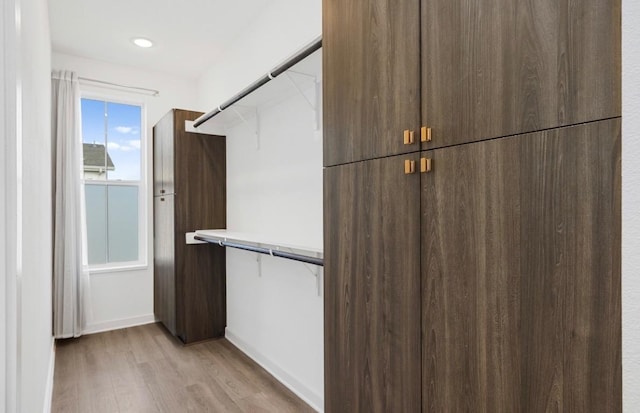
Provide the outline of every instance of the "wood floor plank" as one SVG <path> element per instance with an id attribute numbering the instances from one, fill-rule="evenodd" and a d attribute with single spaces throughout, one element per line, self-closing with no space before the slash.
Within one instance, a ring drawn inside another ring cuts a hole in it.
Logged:
<path id="1" fill-rule="evenodd" d="M 77 399 L 77 389 L 74 372 L 76 368 L 76 353 L 63 350 L 64 346 L 69 345 L 69 340 L 60 340 L 58 346 L 58 350 L 56 354 L 56 368 L 54 374 L 54 396 L 52 402 L 54 404 L 66 405 L 75 404 L 75 399 Z M 69 400 L 73 400 L 73 403 L 68 403 Z"/>
<path id="2" fill-rule="evenodd" d="M 183 346 L 160 325 L 153 324 L 144 326 L 86 336 L 76 339 L 59 341 L 57 345 L 52 412 L 56 413 L 129 412 L 133 413 L 160 412 L 219 412 L 228 413 L 263 412 L 313 412 L 311 408 L 254 362 L 226 340 L 218 340 Z"/>
<path id="3" fill-rule="evenodd" d="M 136 328 L 131 328 L 127 335 L 127 339 L 135 356 L 137 362 L 140 363 L 146 362 L 163 358 L 164 356 L 160 348 L 154 339 L 154 333 L 158 333 L 158 329 L 152 329 L 147 326 L 141 326 Z"/>
<path id="4" fill-rule="evenodd" d="M 90 413 L 117 412 L 119 411 L 111 378 L 111 372 L 112 366 L 111 359 L 111 355 L 102 349 L 94 352 L 89 348 L 85 348 L 85 351 L 78 352 L 77 357 L 77 372 L 78 378 L 76 383 L 78 395 L 78 411 Z M 101 345 L 102 341 L 96 341 L 94 342 Z"/>
<path id="5" fill-rule="evenodd" d="M 240 413 L 244 412 L 238 406 L 215 382 L 209 383 L 198 383 L 187 386 L 186 390 L 189 396 L 188 401 L 187 410 L 194 412 L 213 412 Z"/>
<path id="6" fill-rule="evenodd" d="M 119 410 L 122 412 L 157 412 L 157 406 L 151 393 L 143 380 L 143 376 L 136 362 L 133 353 L 129 351 L 120 354 L 120 356 L 113 359 L 114 368 L 112 375 L 112 381 Z"/>

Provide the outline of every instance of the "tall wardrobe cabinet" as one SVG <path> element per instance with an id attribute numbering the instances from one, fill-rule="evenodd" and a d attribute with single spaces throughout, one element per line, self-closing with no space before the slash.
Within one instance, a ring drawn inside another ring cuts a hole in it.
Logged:
<path id="1" fill-rule="evenodd" d="M 620 162 L 621 88 L 620 65 L 620 0 L 546 0 L 531 2 L 509 0 L 323 0 L 325 319 L 325 412 L 621 412 L 621 405 Z"/>
<path id="2" fill-rule="evenodd" d="M 185 131 L 185 121 L 193 121 L 203 113 L 173 109 L 153 127 L 154 186 L 154 311 L 156 316 L 168 330 L 185 344 L 223 336 L 226 325 L 226 269 L 224 248 L 205 245 L 186 245 L 185 234 L 200 229 L 221 229 L 226 227 L 226 145 L 224 137 L 189 132 Z"/>

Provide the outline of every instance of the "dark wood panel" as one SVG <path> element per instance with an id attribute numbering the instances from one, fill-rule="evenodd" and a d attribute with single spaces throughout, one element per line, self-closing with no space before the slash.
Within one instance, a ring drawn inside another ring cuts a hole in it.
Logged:
<path id="1" fill-rule="evenodd" d="M 208 245 L 190 245 L 176 249 L 183 250 L 176 255 L 176 277 L 180 280 L 176 291 L 181 307 L 178 308 L 178 335 L 186 344 L 213 338 L 224 337 L 226 324 L 226 255 L 223 247 Z M 184 234 L 180 239 L 184 242 Z M 180 237 L 176 233 L 176 238 Z"/>
<path id="2" fill-rule="evenodd" d="M 176 323 L 175 266 L 174 210 L 174 195 L 154 197 L 154 313 L 158 320 L 162 322 L 168 330 L 177 335 Z"/>
<path id="3" fill-rule="evenodd" d="M 622 412 L 621 306 L 621 121 L 617 120 L 593 126 L 588 133 L 588 137 L 575 145 L 576 161 L 571 167 L 576 176 L 572 193 L 564 193 L 567 204 L 571 205 L 574 222 L 568 221 L 573 225 L 566 229 L 567 237 L 566 243 L 568 280 L 566 289 L 563 338 L 564 342 L 564 377 L 565 411 L 598 412 Z"/>
<path id="4" fill-rule="evenodd" d="M 176 222 L 175 229 L 177 294 L 178 326 L 178 334 L 186 344 L 215 337 L 223 337 L 226 324 L 226 265 L 224 248 L 207 245 L 186 245 L 184 241 L 186 233 L 201 229 L 226 229 L 226 142 L 224 137 L 192 133 L 187 133 L 184 128 L 185 120 L 195 120 L 202 113 L 175 110 L 175 160 Z"/>
<path id="5" fill-rule="evenodd" d="M 488 412 L 520 412 L 519 384 L 512 381 L 520 369 L 520 338 L 516 333 L 520 324 L 519 301 L 512 296 L 519 288 L 519 251 L 510 244 L 519 239 L 518 200 L 520 184 L 518 173 L 517 146 L 505 147 L 490 142 L 426 153 L 422 155 L 433 159 L 433 172 L 422 175 L 422 240 L 423 394 L 423 412 L 467 411 Z M 552 350 L 556 343 L 552 341 L 546 343 Z"/>
<path id="6" fill-rule="evenodd" d="M 420 17 L 418 0 L 404 0 L 401 6 L 394 0 L 324 0 L 323 5 L 323 115 L 324 166 L 334 165 L 389 155 L 416 151 L 420 144 L 403 145 L 403 133 L 404 129 L 418 130 L 420 120 L 420 74 L 419 47 Z"/>
<path id="7" fill-rule="evenodd" d="M 329 413 L 338 412 L 414 412 L 420 410 L 420 333 L 419 218 L 420 193 L 419 174 L 404 175 L 404 160 L 418 161 L 418 154 L 410 154 L 326 168 L 324 173 L 325 329 L 325 411 Z"/>
<path id="8" fill-rule="evenodd" d="M 154 165 L 155 177 L 163 180 L 160 187 L 166 192 L 155 199 L 155 268 L 154 310 L 156 315 L 172 333 L 188 343 L 224 336 L 226 324 L 226 265 L 224 249 L 207 245 L 185 245 L 185 233 L 201 229 L 226 228 L 226 145 L 224 137 L 185 132 L 185 121 L 196 119 L 202 113 L 174 109 L 167 114 L 154 129 L 154 160 L 161 163 Z"/>
<path id="9" fill-rule="evenodd" d="M 174 122 L 173 121 L 173 113 L 170 112 L 163 116 L 153 128 L 153 171 L 154 187 L 153 194 L 159 196 L 167 193 L 164 187 L 164 164 L 163 166 L 165 156 L 164 152 L 172 147 L 172 142 L 167 142 L 173 139 Z"/>
<path id="10" fill-rule="evenodd" d="M 514 0 L 422 0 L 422 121 L 433 129 L 433 142 L 424 145 L 426 149 L 505 136 L 621 116 L 621 13 L 620 0 L 545 0 L 529 2 Z"/>
<path id="11" fill-rule="evenodd" d="M 422 350 L 422 379 L 423 411 L 539 412 L 544 411 L 621 412 L 620 217 L 620 119 L 425 152 L 433 161 L 434 171 L 422 177 Z"/>

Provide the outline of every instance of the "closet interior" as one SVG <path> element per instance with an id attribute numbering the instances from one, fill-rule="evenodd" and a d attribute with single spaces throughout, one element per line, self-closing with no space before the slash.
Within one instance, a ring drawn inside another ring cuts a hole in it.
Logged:
<path id="1" fill-rule="evenodd" d="M 277 377 L 310 405 L 321 411 L 323 402 L 323 342 L 322 311 L 323 297 L 322 184 L 322 39 L 317 38 L 294 53 L 267 73 L 207 113 L 192 113 L 180 123 L 184 133 L 199 137 L 202 141 L 219 139 L 226 145 L 217 147 L 216 158 L 206 162 L 216 162 L 225 172 L 221 179 L 199 188 L 199 196 L 225 203 L 225 219 L 221 221 L 192 221 L 173 234 L 172 241 L 193 254 L 200 253 L 214 255 L 221 271 L 202 261 L 189 270 L 195 279 L 222 276 L 218 295 L 203 292 L 212 300 L 225 305 L 224 323 L 218 333 L 208 338 L 224 337 Z M 193 158 L 190 165 L 197 170 L 204 161 Z M 202 210 L 198 204 L 188 206 Z M 199 323 L 211 323 L 201 318 Z M 205 167 L 200 173 L 208 173 Z"/>

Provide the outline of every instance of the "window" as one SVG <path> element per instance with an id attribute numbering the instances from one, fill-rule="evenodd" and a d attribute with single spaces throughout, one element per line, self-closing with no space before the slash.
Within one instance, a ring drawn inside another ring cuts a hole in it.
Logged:
<path id="1" fill-rule="evenodd" d="M 85 189 L 86 217 L 89 265 L 95 267 L 111 267 L 115 264 L 140 262 L 143 237 L 140 230 L 144 220 L 140 219 L 142 187 L 142 146 L 144 133 L 141 106 L 93 99 L 83 98 L 81 102 L 83 148 L 83 178 Z"/>

